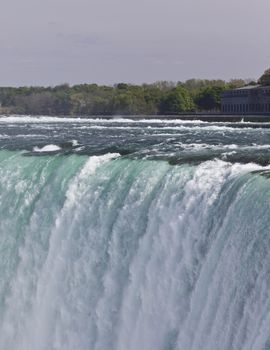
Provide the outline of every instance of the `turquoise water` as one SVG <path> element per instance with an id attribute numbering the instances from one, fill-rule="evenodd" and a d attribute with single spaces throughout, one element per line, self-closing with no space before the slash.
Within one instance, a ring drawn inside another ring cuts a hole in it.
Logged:
<path id="1" fill-rule="evenodd" d="M 121 155 L 124 145 L 118 145 L 119 151 L 99 154 L 76 151 L 87 138 L 73 137 L 72 150 L 48 136 L 46 143 L 25 139 L 16 150 L 11 145 L 11 135 L 0 152 L 0 350 L 71 350 L 78 349 L 115 350 L 230 349 L 268 349 L 270 342 L 270 245 L 269 224 L 270 188 L 269 167 L 266 163 L 269 150 L 260 143 L 261 135 L 267 136 L 267 131 L 252 129 L 234 131 L 223 126 L 223 135 L 211 130 L 212 139 L 216 138 L 223 153 L 228 151 L 230 133 L 238 133 L 243 136 L 240 143 L 236 137 L 232 143 L 235 151 L 247 146 L 243 140 L 246 134 L 257 136 L 257 157 L 263 152 L 264 164 L 248 161 L 227 161 L 223 156 L 192 161 L 177 161 L 173 166 L 170 157 L 164 156 L 165 140 L 162 146 L 155 144 L 155 150 L 162 152 L 162 157 L 140 143 L 139 153 Z M 181 157 L 181 150 L 174 145 L 174 157 Z M 200 126 L 195 125 L 193 132 L 204 134 Z M 32 123 L 31 130 L 40 130 L 41 125 Z M 2 135 L 12 128 L 2 125 Z M 189 144 L 205 144 L 194 138 Z M 54 129 L 52 124 L 41 127 Z"/>

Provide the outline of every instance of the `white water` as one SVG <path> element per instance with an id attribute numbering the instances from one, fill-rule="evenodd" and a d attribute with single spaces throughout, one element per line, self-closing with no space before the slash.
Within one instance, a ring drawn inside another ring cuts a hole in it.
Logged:
<path id="1" fill-rule="evenodd" d="M 22 157 L 19 153 L 1 151 L 0 156 L 0 230 L 0 274 L 0 350 L 112 350 L 153 350 L 242 349 L 265 350 L 269 346 L 270 294 L 269 178 L 250 172 L 266 170 L 254 164 L 242 165 L 210 160 L 197 166 L 170 166 L 165 162 L 119 159 L 117 154 L 91 157 L 68 156 Z"/>
<path id="2" fill-rule="evenodd" d="M 53 144 L 48 144 L 50 145 L 45 145 L 45 146 L 40 148 L 38 147 L 34 147 L 33 150 L 35 152 L 52 152 L 57 151 L 61 149 L 62 148 L 58 146 Z"/>

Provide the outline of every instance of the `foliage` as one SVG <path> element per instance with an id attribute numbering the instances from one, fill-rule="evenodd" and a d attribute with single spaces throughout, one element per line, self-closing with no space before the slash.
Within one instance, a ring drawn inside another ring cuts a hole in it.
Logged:
<path id="1" fill-rule="evenodd" d="M 182 86 L 177 86 L 177 87 L 168 92 L 162 97 L 159 108 L 159 112 L 162 114 L 175 114 L 187 111 L 191 111 L 192 110 L 194 106 L 193 101 L 188 91 Z"/>
<path id="2" fill-rule="evenodd" d="M 71 86 L 64 84 L 53 87 L 21 87 L 17 88 L 5 87 L 0 87 L 0 105 L 12 113 L 27 114 L 46 115 L 122 115 L 141 114 L 150 115 L 183 113 L 198 110 L 217 110 L 220 105 L 220 92 L 224 90 L 245 85 L 247 81 L 236 79 L 226 82 L 222 80 L 213 80 L 191 79 L 184 82 L 159 81 L 151 84 L 134 85 L 125 83 L 120 83 L 113 86 L 100 86 L 96 84 L 83 84 Z"/>
<path id="3" fill-rule="evenodd" d="M 220 108 L 220 104 L 221 94 L 225 89 L 225 87 L 218 86 L 214 86 L 212 87 L 208 87 L 204 88 L 199 92 L 195 98 L 195 102 L 199 110 L 208 111 L 215 110 L 219 110 Z"/>
<path id="4" fill-rule="evenodd" d="M 263 85 L 270 85 L 270 68 L 266 70 L 265 70 L 263 74 L 259 79 L 258 82 Z"/>

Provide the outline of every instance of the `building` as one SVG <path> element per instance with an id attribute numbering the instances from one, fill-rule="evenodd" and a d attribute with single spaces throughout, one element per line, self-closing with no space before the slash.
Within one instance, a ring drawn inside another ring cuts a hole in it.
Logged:
<path id="1" fill-rule="evenodd" d="M 252 85 L 223 92 L 221 96 L 221 112 L 225 114 L 270 114 L 270 85 Z"/>

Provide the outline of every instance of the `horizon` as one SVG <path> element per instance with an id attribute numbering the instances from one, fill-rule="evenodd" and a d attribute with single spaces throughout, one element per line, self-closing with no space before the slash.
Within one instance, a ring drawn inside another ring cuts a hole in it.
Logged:
<path id="1" fill-rule="evenodd" d="M 10 86 L 4 85 L 0 85 L 0 88 L 25 88 L 23 87 L 30 88 L 53 88 L 66 85 L 71 88 L 71 87 L 79 85 L 96 85 L 100 87 L 104 86 L 111 87 L 115 87 L 119 84 L 124 84 L 136 86 L 150 85 L 154 85 L 159 83 L 162 82 L 176 85 L 180 83 L 184 84 L 189 81 L 195 80 L 196 81 L 218 81 L 228 83 L 239 80 L 243 80 L 247 85 L 252 82 L 254 82 L 258 83 L 258 79 L 244 78 L 231 78 L 227 80 L 219 78 L 215 78 L 211 79 L 207 78 L 194 78 L 194 77 L 182 81 L 162 80 L 158 80 L 151 82 L 134 83 L 125 81 L 121 81 L 109 84 L 105 84 L 93 82 L 88 82 L 76 83 L 72 84 L 67 82 L 61 82 L 53 85 L 8 85 Z"/>

